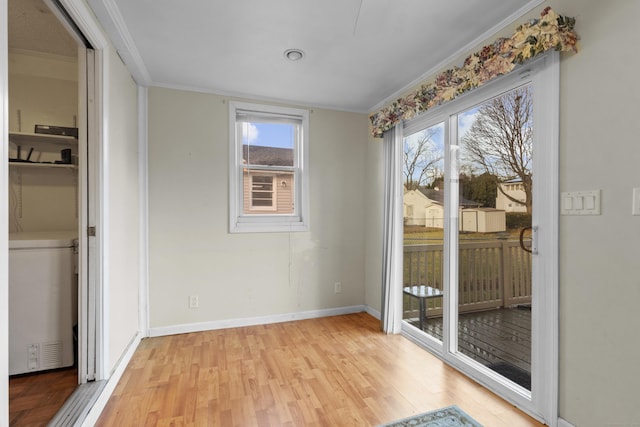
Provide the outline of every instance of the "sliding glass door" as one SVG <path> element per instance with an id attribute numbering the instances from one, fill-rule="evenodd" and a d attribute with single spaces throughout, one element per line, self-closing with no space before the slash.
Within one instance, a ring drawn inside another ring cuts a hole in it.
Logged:
<path id="1" fill-rule="evenodd" d="M 453 247 L 457 247 L 456 256 L 452 257 L 452 286 L 457 302 L 454 306 L 457 329 L 456 349 L 460 353 L 527 390 L 531 391 L 531 319 L 532 287 L 530 240 L 532 206 L 533 126 L 533 92 L 530 84 L 514 89 L 457 113 L 456 137 L 451 146 L 451 196 L 452 218 L 450 230 Z"/>
<path id="2" fill-rule="evenodd" d="M 476 379 L 537 418 L 547 422 L 555 416 L 554 391 L 557 385 L 557 296 L 557 119 L 553 114 L 558 95 L 543 83 L 551 81 L 556 70 L 545 63 L 553 57 L 546 57 L 530 70 L 501 79 L 404 124 L 403 204 L 404 222 L 403 279 L 403 331 L 460 370 Z"/>
<path id="3" fill-rule="evenodd" d="M 444 246 L 445 202 L 444 151 L 445 123 L 439 121 L 404 138 L 403 146 L 404 201 L 403 206 L 404 226 L 403 291 L 403 318 L 412 325 L 423 331 L 435 340 L 442 341 L 442 320 L 444 293 Z"/>

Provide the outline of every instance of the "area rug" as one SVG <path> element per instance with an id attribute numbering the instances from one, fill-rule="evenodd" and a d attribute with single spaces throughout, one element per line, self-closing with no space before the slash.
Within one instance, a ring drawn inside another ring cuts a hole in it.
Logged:
<path id="1" fill-rule="evenodd" d="M 483 426 L 455 405 L 433 411 L 417 415 L 379 426 L 380 427 L 464 427 L 481 427 Z"/>

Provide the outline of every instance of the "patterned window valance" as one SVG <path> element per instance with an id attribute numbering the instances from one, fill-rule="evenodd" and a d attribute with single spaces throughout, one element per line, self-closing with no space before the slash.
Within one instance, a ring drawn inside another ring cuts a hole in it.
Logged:
<path id="1" fill-rule="evenodd" d="M 395 101 L 390 105 L 370 116 L 373 137 L 381 137 L 385 131 L 390 129 L 402 120 L 408 120 L 432 107 L 453 99 L 458 95 L 480 86 L 498 76 L 506 74 L 513 70 L 516 66 L 549 50 L 577 52 L 576 44 L 578 37 L 574 31 L 575 19 L 558 15 L 548 6 L 541 13 L 541 17 L 519 26 L 510 38 L 501 38 L 466 58 L 461 68 L 456 67 L 445 71 L 437 75 L 434 82 L 422 85 L 417 91 Z"/>

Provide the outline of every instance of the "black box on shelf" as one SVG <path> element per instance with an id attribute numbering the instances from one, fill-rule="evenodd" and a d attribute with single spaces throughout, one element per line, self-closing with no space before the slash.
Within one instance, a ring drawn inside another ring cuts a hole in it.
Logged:
<path id="1" fill-rule="evenodd" d="M 78 136 L 78 128 L 71 127 L 67 127 L 44 125 L 35 125 L 35 133 L 40 134 L 45 134 L 67 136 L 71 136 L 77 138 Z"/>

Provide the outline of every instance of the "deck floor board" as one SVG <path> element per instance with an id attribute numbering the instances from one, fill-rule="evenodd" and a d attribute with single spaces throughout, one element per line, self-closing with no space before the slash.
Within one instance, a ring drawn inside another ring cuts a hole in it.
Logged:
<path id="1" fill-rule="evenodd" d="M 504 308 L 500 309 L 460 314 L 459 321 L 459 348 L 462 353 L 469 357 L 486 366 L 506 364 L 512 366 L 517 370 L 524 371 L 530 378 L 531 368 L 531 310 L 527 308 Z M 423 329 L 426 333 L 437 339 L 442 341 L 442 317 L 428 318 L 424 323 Z M 418 327 L 418 319 L 404 319 L 414 326 Z"/>

